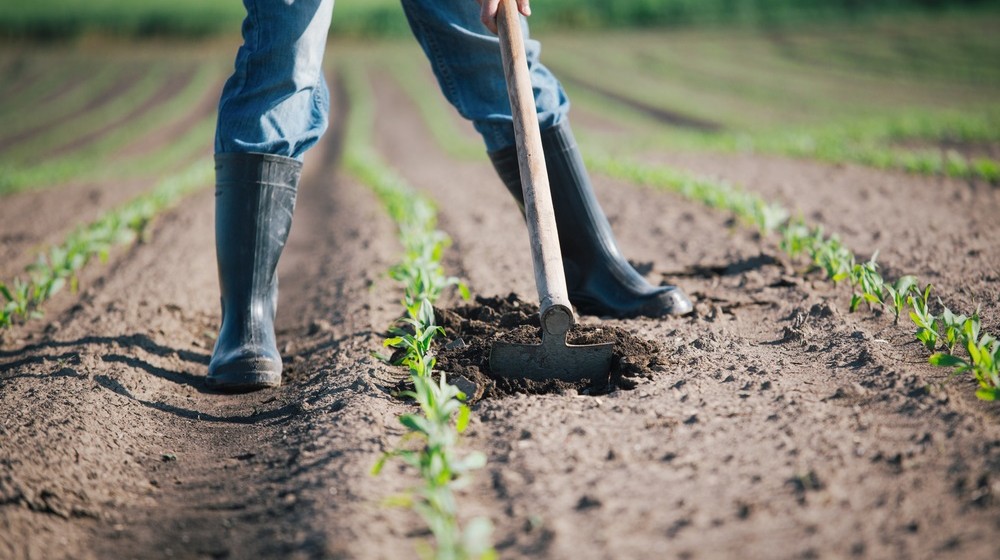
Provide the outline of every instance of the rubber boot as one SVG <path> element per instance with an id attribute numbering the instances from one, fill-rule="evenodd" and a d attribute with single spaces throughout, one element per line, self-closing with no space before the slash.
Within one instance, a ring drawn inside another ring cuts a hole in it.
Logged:
<path id="1" fill-rule="evenodd" d="M 222 308 L 222 325 L 212 353 L 207 380 L 208 387 L 228 392 L 245 392 L 281 385 L 282 361 L 276 345 L 274 325 L 278 293 L 276 267 L 290 229 L 302 163 L 293 159 L 264 154 L 224 153 L 216 155 L 216 246 Z"/>
<path id="2" fill-rule="evenodd" d="M 689 313 L 694 306 L 678 287 L 668 285 L 652 286 L 628 263 L 616 243 L 609 223 L 596 198 L 580 153 L 568 123 L 564 122 L 542 132 L 542 142 L 549 179 L 570 301 L 583 314 L 621 318 L 639 316 L 659 317 L 669 314 L 679 315 Z M 523 214 L 524 208 L 516 146 L 489 153 L 491 161 L 507 188 L 518 202 Z"/>

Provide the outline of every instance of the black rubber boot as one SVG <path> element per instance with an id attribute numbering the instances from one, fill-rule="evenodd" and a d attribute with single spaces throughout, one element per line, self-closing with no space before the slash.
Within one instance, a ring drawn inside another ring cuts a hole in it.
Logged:
<path id="1" fill-rule="evenodd" d="M 274 323 L 278 293 L 276 267 L 290 229 L 301 165 L 295 159 L 263 154 L 225 153 L 216 155 L 216 251 L 221 291 L 222 323 L 209 366 L 207 386 L 229 392 L 245 392 L 280 385 L 282 364 L 275 340 Z"/>
<path id="2" fill-rule="evenodd" d="M 568 123 L 563 122 L 541 133 L 570 300 L 581 314 L 620 317 L 677 315 L 689 313 L 693 306 L 683 291 L 674 286 L 652 286 L 629 264 L 618 247 L 609 224 L 594 194 L 590 180 Z M 495 168 L 508 189 L 518 202 L 523 214 L 523 200 L 516 148 L 510 147 L 489 154 Z"/>

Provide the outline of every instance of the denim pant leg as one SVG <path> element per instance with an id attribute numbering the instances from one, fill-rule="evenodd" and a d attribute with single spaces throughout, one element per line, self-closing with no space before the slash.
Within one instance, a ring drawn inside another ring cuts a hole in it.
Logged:
<path id="1" fill-rule="evenodd" d="M 472 0 L 401 0 L 412 30 L 430 61 L 443 93 L 464 117 L 471 120 L 484 139 L 489 152 L 515 145 L 513 123 L 500 52 L 498 38 L 487 30 L 479 18 L 479 5 Z M 539 62 L 540 43 L 529 39 L 526 24 L 524 28 L 528 64 L 541 128 L 544 130 L 563 121 L 569 109 L 569 102 L 561 86 L 549 70 Z"/>
<path id="2" fill-rule="evenodd" d="M 255 152 L 301 159 L 303 153 L 317 142 L 328 125 L 329 92 L 321 69 L 334 0 L 243 0 L 248 14 L 241 27 L 244 41 L 237 54 L 234 73 L 225 84 L 220 102 L 215 144 L 215 152 Z"/>

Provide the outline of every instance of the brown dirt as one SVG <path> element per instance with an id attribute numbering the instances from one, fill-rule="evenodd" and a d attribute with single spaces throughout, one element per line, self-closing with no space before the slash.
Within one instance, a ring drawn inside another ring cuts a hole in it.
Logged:
<path id="1" fill-rule="evenodd" d="M 103 137 L 124 124 L 144 114 L 177 94 L 194 79 L 195 68 L 189 66 L 175 69 L 156 93 L 144 101 L 138 106 L 114 120 L 108 122 L 98 129 L 75 138 L 71 141 L 50 150 L 46 153 L 32 159 L 37 162 L 42 161 L 46 158 L 57 157 L 77 150 Z"/>
<path id="2" fill-rule="evenodd" d="M 20 274 L 24 267 L 34 261 L 38 253 L 62 240 L 74 228 L 94 220 L 107 210 L 118 206 L 155 186 L 156 177 L 144 177 L 126 180 L 102 181 L 71 179 L 69 183 L 46 188 L 35 192 L 25 192 L 4 196 L 5 215 L 31 217 L 23 220 L 8 220 L 0 223 L 0 278 L 8 279 Z M 119 162 L 128 162 L 130 158 L 141 157 L 178 140 L 204 118 L 214 113 L 221 87 L 221 82 L 207 93 L 192 111 L 173 120 L 160 129 L 141 134 L 103 165 L 111 169 Z M 205 155 L 211 154 L 212 138 L 205 138 Z M 160 102 L 166 101 L 170 97 L 161 97 Z"/>
<path id="3" fill-rule="evenodd" d="M 662 365 L 659 359 L 661 348 L 655 341 L 645 340 L 619 327 L 575 326 L 567 333 L 566 342 L 572 345 L 612 343 L 613 349 L 610 370 L 602 378 L 572 382 L 554 379 L 541 382 L 498 375 L 489 365 L 490 350 L 498 342 L 535 345 L 541 342 L 541 328 L 538 305 L 523 302 L 513 293 L 505 297 L 476 297 L 474 304 L 462 305 L 452 309 L 436 310 L 436 323 L 446 331 L 437 355 L 438 370 L 463 377 L 459 385 L 469 384 L 473 389 L 466 392 L 471 404 L 483 398 L 499 398 L 523 393 L 532 394 L 560 393 L 565 394 L 602 394 L 619 389 L 635 389 L 637 377 L 650 378 Z"/>
<path id="4" fill-rule="evenodd" d="M 1000 444 L 996 408 L 973 399 L 971 383 L 931 367 L 907 330 L 878 315 L 846 312 L 847 294 L 781 260 L 772 242 L 729 223 L 728 216 L 666 194 L 597 177 L 596 186 L 625 252 L 654 279 L 679 283 L 697 299 L 695 312 L 686 318 L 611 320 L 583 317 L 584 327 L 610 329 L 655 342 L 660 352 L 631 389 L 590 396 L 575 390 L 480 399 L 462 445 L 486 452 L 490 463 L 459 496 L 464 515 L 486 515 L 496 524 L 495 542 L 502 558 L 640 558 L 995 557 L 1000 514 Z M 292 235 L 281 265 L 282 295 L 278 337 L 288 366 L 287 384 L 273 391 L 231 397 L 206 391 L 203 379 L 218 318 L 210 191 L 198 194 L 154 224 L 150 241 L 115 257 L 108 268 L 90 272 L 81 296 L 59 295 L 47 320 L 8 333 L 0 354 L 0 558 L 180 557 L 185 558 L 413 558 L 416 540 L 428 538 L 415 514 L 386 507 L 381 501 L 415 483 L 414 474 L 395 465 L 373 478 L 369 467 L 403 434 L 395 416 L 412 408 L 391 396 L 404 373 L 370 357 L 398 311 L 399 294 L 384 273 L 399 253 L 392 226 L 369 192 L 337 172 L 337 127 L 309 158 Z M 947 302 L 968 303 L 995 290 L 996 195 L 978 186 L 853 168 L 748 156 L 654 155 L 687 168 L 718 173 L 796 206 L 841 235 L 858 252 L 881 247 L 885 267 L 931 277 Z M 483 297 L 534 299 L 523 221 L 486 160 L 452 161 L 435 145 L 412 105 L 389 80 L 376 79 L 376 146 L 397 171 L 440 203 L 440 226 L 455 238 L 446 265 Z M 902 209 L 940 226 L 937 236 L 922 238 L 887 209 Z M 485 314 L 489 298 L 464 308 L 454 299 L 443 302 L 444 313 Z M 982 237 L 946 229 L 937 214 L 963 217 Z M 27 227 L 35 213 L 11 213 L 3 205 L 3 219 Z M 48 208 L 60 211 L 65 201 L 29 192 Z M 854 195 L 869 201 L 842 213 Z"/>
<path id="5" fill-rule="evenodd" d="M 986 183 L 882 172 L 854 165 L 834 166 L 778 157 L 742 154 L 709 156 L 691 153 L 645 155 L 647 161 L 668 164 L 706 176 L 727 180 L 781 203 L 792 212 L 837 234 L 859 257 L 865 259 L 878 250 L 883 275 L 894 278 L 904 274 L 916 274 L 923 282 L 935 285 L 934 293 L 955 311 L 970 313 L 981 307 L 984 324 L 993 333 L 1000 329 L 1000 246 L 997 242 L 997 216 L 1000 211 L 1000 190 Z"/>
<path id="6" fill-rule="evenodd" d="M 107 104 L 114 102 L 117 96 L 127 92 L 130 87 L 139 80 L 147 69 L 141 68 L 130 68 L 119 75 L 116 80 L 74 113 L 67 114 L 61 118 L 49 120 L 38 126 L 24 130 L 16 134 L 0 138 L 0 150 L 45 133 L 61 125 L 65 122 L 79 115 L 99 108 Z M 64 90 L 60 88 L 53 88 L 53 90 L 60 91 L 60 95 L 51 99 L 42 99 L 38 100 L 39 107 L 59 103 L 60 98 L 71 95 L 76 88 L 80 87 L 86 83 L 88 76 L 82 72 L 73 83 L 66 85 Z"/>

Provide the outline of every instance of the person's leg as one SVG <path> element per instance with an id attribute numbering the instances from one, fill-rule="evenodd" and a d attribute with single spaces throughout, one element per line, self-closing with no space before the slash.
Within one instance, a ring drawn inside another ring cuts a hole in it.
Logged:
<path id="1" fill-rule="evenodd" d="M 540 43 L 529 39 L 525 24 L 527 58 L 537 107 L 570 300 L 583 313 L 621 317 L 640 315 L 654 316 L 689 313 L 693 306 L 681 290 L 673 286 L 651 286 L 627 261 L 618 247 L 606 217 L 597 200 L 567 118 L 569 102 L 558 81 L 540 62 Z M 504 183 L 523 209 L 523 202 L 511 114 L 497 37 L 491 34 L 479 20 L 479 6 L 471 0 L 402 0 L 411 28 L 430 61 L 443 93 L 462 115 L 471 121 L 483 137 L 491 160 Z"/>
<path id="2" fill-rule="evenodd" d="M 244 42 L 237 55 L 234 74 L 226 83 L 220 103 L 216 140 L 216 244 L 222 308 L 222 323 L 209 366 L 207 385 L 226 391 L 246 391 L 280 385 L 282 364 L 276 344 L 273 324 L 278 293 L 276 267 L 290 229 L 303 154 L 319 140 L 328 123 L 329 95 L 321 67 L 334 0 L 296 0 L 292 2 L 244 0 L 248 15 L 243 25 Z"/>
<path id="3" fill-rule="evenodd" d="M 225 84 L 220 101 L 215 146 L 216 153 L 260 153 L 298 159 L 319 140 L 328 125 L 329 95 L 322 69 L 322 64 L 334 0 L 297 0 L 290 2 L 267 0 L 243 0 L 248 13 L 242 28 L 244 42 L 237 54 L 234 73 Z"/>
<path id="4" fill-rule="evenodd" d="M 479 5 L 472 0 L 401 0 L 412 30 L 427 56 L 443 93 L 462 115 L 472 122 L 484 139 L 487 151 L 495 151 L 514 145 L 513 124 L 501 59 L 498 38 L 489 32 L 479 19 Z M 544 130 L 565 120 L 569 107 L 569 101 L 561 86 L 549 70 L 539 62 L 541 47 L 539 41 L 531 40 L 525 27 L 525 44 L 540 126 Z"/>

